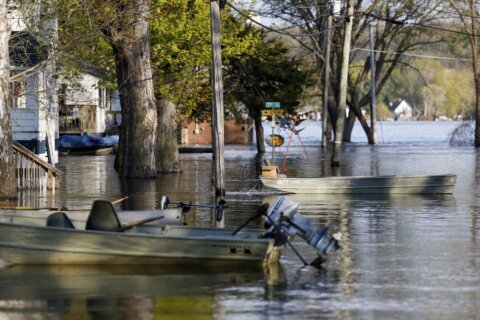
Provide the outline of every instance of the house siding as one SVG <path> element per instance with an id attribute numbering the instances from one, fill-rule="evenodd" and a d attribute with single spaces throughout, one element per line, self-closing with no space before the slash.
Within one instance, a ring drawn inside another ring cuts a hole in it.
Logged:
<path id="1" fill-rule="evenodd" d="M 23 80 L 26 85 L 23 94 L 25 105 L 21 105 L 20 108 L 11 108 L 12 122 L 12 131 L 13 139 L 32 151 L 46 161 L 48 161 L 47 146 L 47 141 L 50 141 L 51 154 L 53 158 L 52 163 L 58 162 L 58 153 L 54 142 L 58 137 L 58 118 L 55 92 L 56 84 L 53 78 L 49 74 L 50 71 L 45 67 L 40 69 L 36 74 L 28 77 Z"/>
<path id="2" fill-rule="evenodd" d="M 25 23 L 26 19 L 21 11 L 14 9 L 9 12 L 9 22 L 12 32 L 17 33 L 18 38 L 11 38 L 14 44 L 23 39 L 27 54 L 21 51 L 16 51 L 15 47 L 11 48 L 11 68 L 12 76 L 32 67 L 36 67 L 35 74 L 23 78 L 15 79 L 24 87 L 17 101 L 11 100 L 11 107 L 12 131 L 13 139 L 20 143 L 45 160 L 50 160 L 52 164 L 58 162 L 58 154 L 54 142 L 58 137 L 58 113 L 57 84 L 54 76 L 56 67 L 53 60 L 44 60 L 52 55 L 54 46 L 52 42 L 56 37 L 58 26 L 55 17 L 35 26 L 35 32 L 31 35 Z M 41 5 L 32 7 L 30 12 L 28 12 L 29 18 L 38 16 L 50 10 L 47 6 Z M 47 146 L 50 152 L 52 159 L 48 159 Z M 45 62 L 41 68 L 39 62 Z"/>

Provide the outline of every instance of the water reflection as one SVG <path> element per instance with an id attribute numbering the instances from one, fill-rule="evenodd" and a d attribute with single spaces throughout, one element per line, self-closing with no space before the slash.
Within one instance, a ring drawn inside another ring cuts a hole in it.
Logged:
<path id="1" fill-rule="evenodd" d="M 278 271 L 266 275 L 261 268 L 236 270 L 235 268 L 206 270 L 186 268 L 104 267 L 86 267 L 62 266 L 52 267 L 30 266 L 16 266 L 0 271 L 0 317 L 8 317 L 17 313 L 25 313 L 32 317 L 42 316 L 46 313 L 70 315 L 89 315 L 91 319 L 102 319 L 106 316 L 115 316 L 115 318 L 143 318 L 142 313 L 150 318 L 157 316 L 202 316 L 209 317 L 216 312 L 216 300 L 223 300 L 226 293 L 221 293 L 224 288 L 237 288 L 270 278 L 279 278 Z"/>
<path id="2" fill-rule="evenodd" d="M 279 269 L 250 272 L 243 270 L 223 270 L 212 273 L 197 269 L 165 272 L 144 270 L 124 272 L 119 270 L 73 269 L 12 268 L 0 270 L 0 317 L 49 318 L 55 317 L 75 318 L 75 313 L 90 319 L 94 313 L 104 318 L 116 313 L 124 318 L 146 318 L 183 316 L 188 318 L 253 319 L 323 319 L 478 319 L 480 314 L 480 245 L 478 220 L 480 213 L 480 150 L 449 146 L 445 140 L 455 123 L 381 123 L 380 145 L 370 146 L 354 134 L 352 143 L 344 146 L 341 167 L 334 171 L 329 165 L 329 149 L 319 148 L 321 127 L 310 124 L 301 134 L 310 158 L 305 160 L 303 148 L 292 145 L 286 160 L 286 170 L 294 176 L 375 175 L 457 174 L 457 186 L 453 195 L 287 195 L 299 203 L 301 213 L 318 225 L 328 224 L 343 235 L 342 250 L 328 257 L 324 270 L 305 268 L 291 250 L 284 251 Z M 157 180 L 120 180 L 112 168 L 113 156 L 60 158 L 62 169 L 66 174 L 61 184 L 62 190 L 53 200 L 69 208 L 89 208 L 94 198 L 113 200 L 128 196 L 127 200 L 118 205 L 124 209 L 149 209 L 158 208 L 161 195 L 168 195 L 171 200 L 213 204 L 217 201 L 213 194 L 211 178 L 211 154 L 194 155 L 182 154 L 183 173 L 179 175 L 163 175 Z M 225 213 L 223 224 L 228 227 L 238 227 L 264 202 L 274 202 L 277 196 L 259 187 L 260 158 L 256 155 L 254 147 L 228 147 L 225 155 L 227 192 L 225 198 L 229 207 Z M 190 211 L 186 219 L 190 225 L 215 226 L 213 210 L 201 208 Z M 296 240 L 292 243 L 309 262 L 316 257 L 315 251 L 302 241 Z M 248 228 L 261 227 L 262 219 L 250 223 Z"/>
<path id="3" fill-rule="evenodd" d="M 0 317 L 50 319 L 59 315 L 65 319 L 75 318 L 100 319 L 145 319 L 169 317 L 180 318 L 213 318 L 257 316 L 264 318 L 276 318 L 279 314 L 290 315 L 300 315 L 305 308 L 311 308 L 311 311 L 325 313 L 332 312 L 314 305 L 311 299 L 324 298 L 335 293 L 340 274 L 326 269 L 300 268 L 285 269 L 282 265 L 275 265 L 264 268 L 243 269 L 203 269 L 143 267 L 89 267 L 59 266 L 53 267 L 31 266 L 16 266 L 0 271 Z M 298 299 L 296 292 L 305 290 L 315 292 L 315 297 L 311 297 L 304 303 L 291 304 L 290 301 Z"/>

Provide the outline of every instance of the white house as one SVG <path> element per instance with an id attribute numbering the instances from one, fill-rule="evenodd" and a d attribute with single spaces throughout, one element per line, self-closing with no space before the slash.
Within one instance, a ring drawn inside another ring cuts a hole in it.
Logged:
<path id="1" fill-rule="evenodd" d="M 395 120 L 412 120 L 413 118 L 413 108 L 404 100 L 398 100 L 398 101 L 394 103 L 390 103 L 389 109 L 393 114 L 394 121 Z"/>
<path id="2" fill-rule="evenodd" d="M 10 101 L 13 139 L 26 147 L 51 164 L 58 162 L 58 153 L 55 146 L 55 141 L 58 137 L 58 106 L 56 93 L 57 85 L 54 75 L 55 67 L 53 60 L 49 59 L 53 53 L 53 46 L 50 42 L 38 39 L 27 32 L 27 27 L 22 21 L 19 11 L 12 10 L 9 20 L 12 33 L 9 45 L 10 49 L 11 78 L 10 87 Z M 46 21 L 36 29 L 40 36 L 45 29 L 56 34 L 56 21 Z"/>
<path id="3" fill-rule="evenodd" d="M 74 80 L 57 79 L 57 72 L 55 63 L 53 58 L 55 46 L 52 39 L 57 39 L 57 23 L 55 19 L 39 23 L 39 19 L 35 19 L 35 15 L 40 15 L 42 8 L 37 6 L 38 12 L 34 12 L 25 20 L 21 10 L 11 10 L 9 17 L 9 21 L 12 32 L 10 44 L 11 81 L 10 86 L 10 101 L 13 139 L 29 149 L 45 160 L 53 164 L 58 162 L 58 151 L 56 142 L 60 134 L 87 134 L 102 135 L 116 129 L 121 122 L 121 111 L 118 91 L 105 88 L 100 85 L 100 72 L 92 67 L 84 68 L 90 71 L 75 76 Z M 28 30 L 36 30 L 35 37 Z M 28 23 L 37 23 L 33 28 Z"/>
<path id="4" fill-rule="evenodd" d="M 59 103 L 60 107 L 59 128 L 60 134 L 80 134 L 101 135 L 113 131 L 121 122 L 121 112 L 120 101 L 118 91 L 106 88 L 101 86 L 101 77 L 91 73 L 84 73 L 76 76 L 70 80 L 66 79 L 61 80 Z"/>

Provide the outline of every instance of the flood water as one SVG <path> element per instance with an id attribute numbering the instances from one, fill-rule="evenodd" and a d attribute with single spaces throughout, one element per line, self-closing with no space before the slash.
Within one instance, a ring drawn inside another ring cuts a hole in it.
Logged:
<path id="1" fill-rule="evenodd" d="M 0 319 L 161 319 L 165 318 L 214 319 L 480 319 L 480 313 L 480 151 L 472 147 L 452 147 L 446 142 L 449 134 L 460 122 L 383 122 L 377 124 L 378 145 L 370 146 L 357 125 L 351 142 L 343 147 L 340 169 L 330 169 L 330 152 L 320 148 L 321 123 L 309 122 L 299 126 L 304 128 L 288 147 L 289 137 L 285 132 L 286 142 L 274 156 L 279 164 L 288 152 L 282 171 L 294 176 L 457 174 L 457 183 L 454 195 L 293 195 L 287 197 L 300 203 L 300 212 L 319 226 L 329 223 L 333 230 L 343 233 L 342 250 L 329 256 L 323 269 L 304 267 L 292 251 L 287 248 L 278 266 L 251 270 L 182 268 L 66 267 L 17 266 L 0 270 Z M 114 200 L 129 197 L 116 207 L 124 209 L 158 209 L 161 195 L 168 195 L 171 200 L 213 204 L 211 154 L 182 154 L 183 173 L 179 175 L 163 175 L 157 180 L 120 180 L 112 167 L 114 156 L 61 156 L 59 167 L 65 174 L 61 182 L 61 193 L 37 201 L 51 205 L 88 209 L 93 199 Z M 225 198 L 229 207 L 225 215 L 225 226 L 238 227 L 262 202 L 273 202 L 278 195 L 261 187 L 257 178 L 260 166 L 254 146 L 227 146 L 225 154 L 227 192 Z M 189 225 L 214 226 L 214 215 L 209 209 L 200 208 L 189 213 L 187 221 Z M 316 254 L 297 238 L 293 244 L 309 262 Z M 262 221 L 254 221 L 250 227 L 260 226 Z M 273 158 L 269 150 L 265 157 Z"/>

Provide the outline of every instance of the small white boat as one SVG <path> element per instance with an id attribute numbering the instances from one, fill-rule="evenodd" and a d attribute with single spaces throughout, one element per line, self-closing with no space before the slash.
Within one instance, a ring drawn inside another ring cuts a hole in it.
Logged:
<path id="1" fill-rule="evenodd" d="M 218 265 L 260 265 L 278 262 L 284 245 L 295 235 L 302 237 L 321 254 L 335 251 L 338 247 L 337 241 L 328 235 L 327 228 L 318 230 L 298 213 L 298 204 L 280 196 L 268 213 L 264 210 L 247 221 L 264 214 L 267 218 L 266 230 L 241 230 L 246 224 L 235 230 L 218 228 L 203 228 L 168 225 L 152 225 L 146 224 L 164 217 L 153 217 L 124 225 L 120 221 L 110 202 L 98 200 L 94 202 L 84 229 L 76 229 L 65 212 L 55 212 L 48 217 L 44 226 L 13 222 L 0 222 L 0 259 L 5 264 L 89 264 L 162 265 L 201 265 L 205 266 Z"/>
<path id="2" fill-rule="evenodd" d="M 397 176 L 395 175 L 385 176 L 339 176 L 312 178 L 288 177 L 282 174 L 271 174 L 271 176 L 260 176 L 261 182 L 267 187 L 283 191 L 287 193 L 307 193 L 338 194 L 444 194 L 449 194 L 454 193 L 456 181 L 456 175 L 442 175 Z"/>

